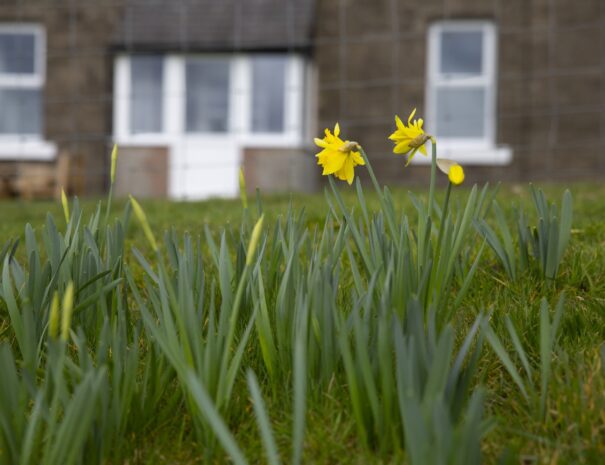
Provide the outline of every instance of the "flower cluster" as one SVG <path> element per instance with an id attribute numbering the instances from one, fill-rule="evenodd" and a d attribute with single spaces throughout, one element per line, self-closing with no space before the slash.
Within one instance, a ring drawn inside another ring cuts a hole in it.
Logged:
<path id="1" fill-rule="evenodd" d="M 325 134 L 322 139 L 314 138 L 315 144 L 322 149 L 316 156 L 318 160 L 318 165 L 323 167 L 323 175 L 333 174 L 336 178 L 347 181 L 349 185 L 353 183 L 355 166 L 365 165 L 365 157 L 361 156 L 362 149 L 357 142 L 340 139 L 340 128 L 337 122 L 332 133 L 329 129 L 325 129 Z M 426 144 L 430 139 L 434 150 L 435 139 L 424 131 L 422 118 L 414 119 L 416 108 L 409 115 L 406 125 L 396 114 L 395 118 L 396 130 L 388 137 L 395 145 L 393 150 L 395 154 L 407 155 L 406 166 L 411 162 L 416 152 L 427 155 Z M 443 159 L 434 159 L 440 170 L 447 175 L 450 182 L 455 185 L 461 184 L 465 177 L 463 167 L 451 160 Z"/>

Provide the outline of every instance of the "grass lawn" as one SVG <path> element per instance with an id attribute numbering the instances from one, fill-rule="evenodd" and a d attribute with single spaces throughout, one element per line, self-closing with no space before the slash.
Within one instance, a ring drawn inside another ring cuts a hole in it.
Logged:
<path id="1" fill-rule="evenodd" d="M 541 299 L 547 298 L 551 316 L 561 294 L 565 293 L 565 304 L 559 327 L 556 351 L 548 354 L 550 375 L 544 415 L 539 413 L 540 395 L 527 400 L 489 341 L 485 340 L 471 385 L 485 387 L 485 418 L 489 419 L 481 445 L 484 463 L 501 463 L 556 464 L 602 464 L 605 456 L 605 370 L 601 351 L 605 340 L 605 186 L 592 184 L 571 185 L 574 211 L 571 239 L 554 283 L 547 283 L 533 271 L 522 272 L 514 283 L 508 278 L 492 249 L 486 247 L 468 291 L 451 316 L 457 349 L 478 315 L 488 315 L 491 328 L 498 335 L 518 372 L 525 377 L 525 362 L 515 355 L 515 343 L 510 336 L 507 320 L 516 328 L 520 343 L 526 348 L 527 362 L 532 368 L 531 382 L 540 393 L 544 354 L 540 354 L 541 328 Z M 363 445 L 350 398 L 350 383 L 340 364 L 326 383 L 308 373 L 303 463 L 394 464 L 407 459 L 403 447 L 384 447 Z M 193 412 L 175 377 L 153 407 L 141 408 L 141 412 L 157 411 L 141 426 L 123 428 L 126 439 L 111 458 L 111 463 L 169 463 L 182 464 L 228 462 L 220 446 L 212 456 L 203 454 Z M 250 463 L 266 463 L 263 447 L 246 382 L 245 369 L 251 366 L 257 374 L 276 441 L 283 457 L 290 457 L 293 414 L 292 370 L 273 378 L 266 368 L 255 328 L 243 353 L 242 366 L 235 380 L 227 424 Z M 205 224 L 218 242 L 221 229 L 227 228 L 233 267 L 237 270 L 246 246 L 237 242 L 243 213 L 240 200 L 213 200 L 204 202 L 145 201 L 141 203 L 157 239 L 173 227 L 179 237 L 186 232 L 201 240 L 203 260 L 209 270 L 205 290 L 214 282 L 220 287 L 221 274 L 214 270 L 205 237 Z M 39 235 L 50 211 L 62 232 L 65 224 L 60 203 L 42 202 L 0 201 L 0 246 L 10 239 L 21 238 L 15 256 L 26 269 L 24 224 L 30 223 Z M 303 224 L 310 236 L 323 229 L 328 207 L 323 195 L 264 196 L 261 203 L 265 216 L 264 230 L 271 232 L 291 203 L 294 212 L 307 211 Z M 152 293 L 145 287 L 151 280 L 130 249 L 136 245 L 155 267 L 154 255 L 135 220 L 130 221 L 126 233 L 125 260 L 141 290 L 142 299 L 150 301 Z M 514 224 L 514 206 L 521 205 L 533 216 L 530 192 L 526 186 L 502 186 L 496 196 L 512 229 Z M 347 313 L 354 306 L 355 275 L 347 265 L 352 257 L 343 251 L 336 302 Z M 9 342 L 18 355 L 9 317 L 0 300 L 0 340 Z M 415 224 L 416 212 L 405 190 L 396 190 L 392 193 L 396 209 L 407 213 Z M 548 199 L 561 205 L 562 186 L 543 186 Z M 453 192 L 452 207 L 460 209 L 470 189 L 464 188 Z M 344 202 L 359 211 L 354 188 L 342 189 Z M 471 227 L 469 252 L 474 257 L 483 240 Z M 269 304 L 280 299 L 279 275 L 274 288 L 268 281 Z M 133 322 L 140 316 L 140 309 L 132 295 L 127 296 Z M 378 198 L 366 188 L 369 212 L 380 209 Z M 243 309 L 254 307 L 254 289 L 245 291 Z M 95 201 L 83 201 L 84 219 L 94 213 Z M 113 210 L 116 216 L 124 209 L 125 201 L 116 201 Z M 295 296 L 294 286 L 312 286 L 301 280 L 285 290 Z M 278 274 L 287 273 L 287 262 L 276 264 Z M 304 258 L 299 262 L 301 276 L 307 276 Z M 245 325 L 237 328 L 238 340 L 243 337 Z M 256 219 L 254 199 L 250 198 L 250 209 Z M 84 326 L 89 324 L 81 314 L 78 321 Z M 445 192 L 439 191 L 437 195 L 440 205 Z M 267 243 L 267 250 L 283 245 Z M 286 247 L 293 246 L 284 233 Z M 298 305 L 293 296 L 288 305 Z M 310 253 L 305 249 L 299 253 L 304 257 Z M 80 364 L 82 355 L 73 358 Z M 145 370 L 143 362 L 136 370 Z M 247 228 L 254 224 L 250 217 Z M 164 360 L 161 367 L 171 365 Z"/>

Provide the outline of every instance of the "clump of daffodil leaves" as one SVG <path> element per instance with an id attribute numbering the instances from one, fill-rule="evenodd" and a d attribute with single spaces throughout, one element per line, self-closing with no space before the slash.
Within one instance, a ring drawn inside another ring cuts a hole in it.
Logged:
<path id="1" fill-rule="evenodd" d="M 473 215 L 486 192 L 478 194 L 476 186 L 472 189 L 461 212 L 450 212 L 450 195 L 453 187 L 461 184 L 465 178 L 463 168 L 455 161 L 437 158 L 436 138 L 424 130 L 424 120 L 415 118 L 415 108 L 404 123 L 397 115 L 395 131 L 388 138 L 394 143 L 393 152 L 406 158 L 403 165 L 408 166 L 416 154 L 428 155 L 426 143 L 431 142 L 431 171 L 428 198 L 426 204 L 413 197 L 417 213 L 414 225 L 404 212 L 401 216 L 395 209 L 390 191 L 379 184 L 361 143 L 352 141 L 341 135 L 341 128 L 337 122 L 332 132 L 326 128 L 324 138 L 315 138 L 315 144 L 322 150 L 315 155 L 330 185 L 333 196 L 326 193 L 331 209 L 343 222 L 342 235 L 350 234 L 362 268 L 373 281 L 378 276 L 386 276 L 393 281 L 393 287 L 384 287 L 397 296 L 391 303 L 403 314 L 413 310 L 415 304 L 410 302 L 409 295 L 419 296 L 419 307 L 425 315 L 437 315 L 442 322 L 448 322 L 453 311 L 459 304 L 468 288 L 482 253 L 482 248 L 476 255 L 473 266 L 466 271 L 461 288 L 453 295 L 456 266 L 462 256 L 468 257 L 467 239 L 472 230 Z M 353 412 L 363 442 L 370 443 L 374 441 L 387 444 L 390 439 L 381 433 L 392 428 L 395 420 L 384 413 L 377 405 L 378 394 L 373 395 L 356 385 L 364 363 L 349 347 L 348 334 L 339 340 L 343 351 L 344 369 L 350 382 L 349 391 Z M 362 187 L 358 180 L 356 187 L 362 218 L 356 218 L 354 210 L 347 206 L 336 185 L 335 179 L 343 180 L 352 185 L 358 165 L 366 168 L 381 206 L 373 220 L 368 213 Z M 444 173 L 449 180 L 441 209 L 435 203 L 435 185 L 438 170 Z M 366 342 L 366 329 L 357 310 L 352 310 L 351 315 L 356 340 Z M 385 261 L 374 251 L 391 250 L 394 255 L 388 272 L 384 273 Z M 379 391 L 381 383 L 376 381 L 370 370 L 365 373 L 363 382 Z M 380 354 L 386 368 L 391 366 L 391 353 L 389 348 Z M 386 323 L 379 338 L 385 345 L 390 333 Z M 406 433 L 416 429 L 416 423 L 403 424 Z M 409 407 L 409 398 L 403 396 L 404 409 Z M 386 373 L 378 374 L 377 378 L 391 375 L 387 368 Z M 394 405 L 394 398 L 384 404 Z M 414 444 L 406 445 L 411 452 Z M 364 287 L 358 278 L 359 289 Z M 453 422 L 450 428 L 460 427 Z M 384 392 L 385 400 L 391 394 Z M 358 267 L 355 259 L 352 266 Z M 412 460 L 412 464 L 423 463 Z"/>

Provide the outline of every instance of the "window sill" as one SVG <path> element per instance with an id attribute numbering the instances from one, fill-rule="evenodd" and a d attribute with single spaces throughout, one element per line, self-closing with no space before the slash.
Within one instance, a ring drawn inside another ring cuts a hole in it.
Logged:
<path id="1" fill-rule="evenodd" d="M 444 158 L 454 160 L 454 161 L 470 165 L 508 165 L 512 160 L 512 150 L 509 146 L 478 147 L 459 145 L 442 144 L 438 144 L 437 154 L 438 158 Z M 427 144 L 428 157 L 418 156 L 415 157 L 414 162 L 430 164 L 431 158 L 430 144 Z"/>
<path id="2" fill-rule="evenodd" d="M 55 159 L 57 154 L 57 149 L 56 144 L 47 141 L 34 139 L 35 140 L 2 140 L 0 137 L 0 160 L 7 161 L 51 161 Z"/>
<path id="3" fill-rule="evenodd" d="M 152 146 L 166 146 L 172 143 L 172 140 L 169 135 L 165 134 L 139 134 L 135 135 L 126 135 L 117 137 L 115 141 L 118 146 L 124 145 L 125 146 L 141 147 Z"/>
<path id="4" fill-rule="evenodd" d="M 192 142 L 202 143 L 206 141 L 218 140 L 223 141 L 231 141 L 247 147 L 288 148 L 293 147 L 297 148 L 302 146 L 302 140 L 295 134 L 283 133 L 279 134 L 265 133 L 249 133 L 243 134 L 235 132 L 197 133 L 192 132 L 181 134 L 152 134 L 132 135 L 117 137 L 116 142 L 118 145 L 139 147 L 152 146 L 162 146 L 173 145 L 182 141 L 185 144 Z"/>

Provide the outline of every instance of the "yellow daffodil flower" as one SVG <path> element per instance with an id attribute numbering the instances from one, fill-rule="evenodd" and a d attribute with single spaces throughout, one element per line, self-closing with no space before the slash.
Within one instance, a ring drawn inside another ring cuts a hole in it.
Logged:
<path id="1" fill-rule="evenodd" d="M 415 108 L 408 118 L 406 126 L 397 115 L 395 118 L 397 128 L 389 137 L 395 144 L 393 151 L 397 154 L 409 154 L 406 162 L 406 166 L 409 164 L 418 150 L 424 155 L 428 155 L 424 144 L 432 137 L 423 131 L 423 119 L 412 120 L 416 112 Z"/>
<path id="2" fill-rule="evenodd" d="M 459 164 L 452 160 L 438 158 L 437 161 L 437 166 L 443 173 L 447 175 L 451 183 L 455 185 L 459 185 L 463 183 L 465 176 L 463 168 Z"/>
<path id="3" fill-rule="evenodd" d="M 325 135 L 323 139 L 315 138 L 314 140 L 316 145 L 323 149 L 315 155 L 318 159 L 318 165 L 323 167 L 323 175 L 328 175 L 332 174 L 339 179 L 347 181 L 350 186 L 354 178 L 354 166 L 366 164 L 359 151 L 360 145 L 356 142 L 347 140 L 343 141 L 339 136 L 340 132 L 339 123 L 335 124 L 333 135 L 329 129 L 325 129 Z"/>

